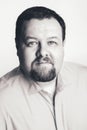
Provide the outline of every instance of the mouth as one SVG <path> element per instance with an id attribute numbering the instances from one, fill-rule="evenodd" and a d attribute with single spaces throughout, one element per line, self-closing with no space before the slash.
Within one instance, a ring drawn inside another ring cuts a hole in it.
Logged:
<path id="1" fill-rule="evenodd" d="M 34 61 L 35 64 L 38 65 L 54 65 L 52 61 L 53 60 L 51 60 L 47 57 L 43 58 L 39 58 Z"/>
<path id="2" fill-rule="evenodd" d="M 44 61 L 39 62 L 35 63 L 38 65 L 43 64 L 41 65 L 46 64 L 51 64 L 52 66 L 52 63 L 50 62 Z"/>

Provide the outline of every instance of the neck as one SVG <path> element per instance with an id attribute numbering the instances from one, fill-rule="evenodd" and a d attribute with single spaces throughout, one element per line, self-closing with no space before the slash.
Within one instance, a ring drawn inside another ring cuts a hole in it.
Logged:
<path id="1" fill-rule="evenodd" d="M 43 88 L 41 89 L 48 93 L 52 95 L 53 96 L 56 90 L 56 84 L 57 78 L 53 79 L 52 81 L 46 82 L 37 82 L 38 86 L 39 84 L 39 87 Z"/>

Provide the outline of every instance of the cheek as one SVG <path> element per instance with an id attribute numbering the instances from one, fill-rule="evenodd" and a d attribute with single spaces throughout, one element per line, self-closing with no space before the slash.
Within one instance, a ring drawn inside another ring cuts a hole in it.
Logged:
<path id="1" fill-rule="evenodd" d="M 32 63 L 35 59 L 35 53 L 32 51 L 25 51 L 24 56 L 25 61 L 27 65 Z"/>
<path id="2" fill-rule="evenodd" d="M 58 48 L 60 49 L 55 49 L 54 54 L 53 53 L 55 61 L 58 60 L 62 60 L 64 56 L 64 49 L 62 48 Z"/>
<path id="3" fill-rule="evenodd" d="M 22 65 L 27 66 L 25 67 L 30 67 L 33 61 L 34 59 L 35 61 L 35 55 L 34 51 L 32 51 L 29 49 L 24 49 L 23 47 L 23 51 L 22 49 L 19 55 L 20 60 Z"/>
<path id="4" fill-rule="evenodd" d="M 63 62 L 64 56 L 64 50 L 62 49 L 60 50 L 58 50 L 55 52 L 54 61 L 55 68 L 58 69 L 58 72 L 61 67 Z"/>

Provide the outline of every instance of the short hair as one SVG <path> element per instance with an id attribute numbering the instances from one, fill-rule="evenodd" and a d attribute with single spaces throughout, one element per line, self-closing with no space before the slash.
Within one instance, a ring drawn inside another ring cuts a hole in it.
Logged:
<path id="1" fill-rule="evenodd" d="M 66 28 L 65 23 L 62 17 L 54 11 L 46 7 L 40 6 L 34 6 L 36 7 L 32 7 L 27 9 L 20 14 L 16 22 L 16 32 L 15 30 L 16 36 L 16 42 L 17 40 L 16 45 L 17 43 L 20 39 L 20 37 L 22 29 L 23 23 L 28 20 L 30 20 L 34 18 L 38 19 L 42 20 L 40 19 L 49 18 L 47 19 L 51 18 L 55 18 L 58 22 L 60 25 L 62 29 L 62 39 L 64 42 L 65 38 L 65 32 Z"/>

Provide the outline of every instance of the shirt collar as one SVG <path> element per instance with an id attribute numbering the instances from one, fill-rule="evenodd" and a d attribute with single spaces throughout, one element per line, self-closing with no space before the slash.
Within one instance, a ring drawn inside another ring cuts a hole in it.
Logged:
<path id="1" fill-rule="evenodd" d="M 19 84 L 21 82 L 22 87 L 25 89 L 28 89 L 26 90 L 30 93 L 28 94 L 33 94 L 43 91 L 43 88 L 42 88 L 34 81 L 30 79 L 27 80 L 23 74 L 22 73 L 20 69 L 18 67 L 17 72 L 19 75 L 20 73 L 20 79 Z M 62 78 L 60 73 L 59 73 L 57 78 L 56 79 L 56 84 L 55 82 L 56 86 L 56 93 L 61 91 L 63 88 L 63 83 Z"/>

